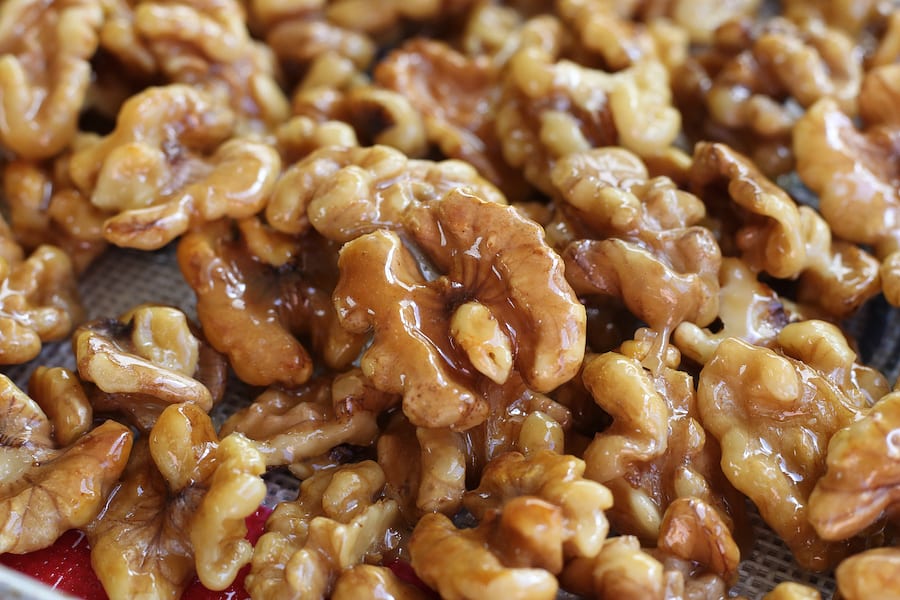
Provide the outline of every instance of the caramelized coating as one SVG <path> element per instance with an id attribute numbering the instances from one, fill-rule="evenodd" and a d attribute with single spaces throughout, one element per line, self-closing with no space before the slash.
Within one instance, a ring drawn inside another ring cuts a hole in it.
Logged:
<path id="1" fill-rule="evenodd" d="M 399 229 L 404 215 L 411 207 L 438 200 L 451 191 L 461 188 L 485 200 L 505 204 L 506 200 L 496 188 L 480 176 L 471 165 L 455 160 L 437 162 L 407 159 L 401 152 L 385 146 L 363 147 L 326 147 L 314 152 L 288 169 L 280 180 L 273 197 L 266 208 L 266 219 L 276 231 L 297 234 L 306 232 L 310 225 L 328 239 L 343 243 L 379 229 Z"/>
<path id="2" fill-rule="evenodd" d="M 18 364 L 27 362 L 39 354 L 43 342 L 60 340 L 66 337 L 83 317 L 72 264 L 67 255 L 55 246 L 41 245 L 25 259 L 23 251 L 14 241 L 6 223 L 0 218 L 0 243 L 5 248 L 0 259 L 0 364 Z"/>
<path id="3" fill-rule="evenodd" d="M 896 548 L 879 548 L 860 553 L 845 560 L 838 566 L 835 573 L 838 587 L 841 597 L 846 600 L 861 600 L 871 598 L 895 598 L 900 596 L 900 586 L 898 578 L 900 574 L 900 551 Z"/>
<path id="4" fill-rule="evenodd" d="M 223 397 L 226 372 L 226 360 L 199 337 L 181 310 L 164 306 L 141 305 L 124 314 L 118 319 L 99 319 L 81 325 L 73 335 L 73 347 L 80 377 L 85 381 L 93 383 L 89 393 L 93 407 L 99 412 L 112 412 L 124 414 L 141 430 L 150 430 L 162 410 L 172 404 L 192 404 L 207 412 Z"/>
<path id="5" fill-rule="evenodd" d="M 721 578 L 729 584 L 733 584 L 737 581 L 740 551 L 732 536 L 728 525 L 720 516 L 716 508 L 695 497 L 682 497 L 673 501 L 666 510 L 660 529 L 657 545 L 658 550 L 687 561 L 704 566 L 704 570 Z"/>
<path id="6" fill-rule="evenodd" d="M 763 600 L 823 600 L 818 590 L 805 585 L 791 582 L 782 582 L 777 585 L 770 591 L 763 596 Z"/>
<path id="7" fill-rule="evenodd" d="M 448 327 L 454 313 L 464 302 L 477 302 L 492 314 L 513 349 L 513 365 L 532 389 L 540 392 L 553 389 L 574 376 L 583 357 L 585 313 L 563 277 L 561 260 L 545 244 L 541 227 L 521 217 L 514 209 L 482 200 L 458 190 L 439 201 L 411 208 L 405 215 L 406 229 L 443 275 L 429 282 L 395 233 L 381 230 L 358 238 L 342 247 L 339 262 L 341 276 L 333 295 L 343 327 L 358 333 L 374 329 L 374 342 L 361 359 L 362 370 L 378 390 L 404 394 L 403 409 L 414 425 L 464 430 L 486 420 L 488 405 L 477 389 L 480 362 L 471 345 L 455 348 Z"/>
<path id="8" fill-rule="evenodd" d="M 562 209 L 577 227 L 586 225 L 588 239 L 573 241 L 564 251 L 568 279 L 578 294 L 620 297 L 632 313 L 652 327 L 658 334 L 656 349 L 648 358 L 648 366 L 655 371 L 659 371 L 671 331 L 684 320 L 706 325 L 715 318 L 718 298 L 717 275 L 721 258 L 719 247 L 710 231 L 697 225 L 705 215 L 704 206 L 696 197 L 680 190 L 666 177 L 650 178 L 642 161 L 632 153 L 620 148 L 605 148 L 570 155 L 559 161 L 552 173 L 553 182 L 563 201 Z"/>
<path id="9" fill-rule="evenodd" d="M 233 432 L 239 432 L 251 439 L 265 459 L 268 466 L 288 465 L 323 454 L 341 444 L 369 445 L 376 438 L 378 430 L 375 420 L 376 412 L 398 401 L 372 388 L 356 374 L 352 372 L 332 380 L 320 378 L 292 390 L 271 388 L 263 393 L 249 406 L 236 412 L 226 420 L 221 429 L 223 435 Z"/>
<path id="10" fill-rule="evenodd" d="M 253 385 L 281 384 L 289 387 L 304 384 L 312 374 L 313 361 L 299 336 L 311 339 L 311 346 L 329 367 L 339 369 L 345 367 L 358 356 L 365 337 L 345 331 L 340 325 L 331 297 L 336 281 L 337 248 L 314 233 L 298 238 L 283 236 L 266 228 L 256 220 L 244 220 L 236 226 L 226 221 L 210 223 L 185 236 L 178 244 L 178 260 L 183 276 L 197 296 L 197 314 L 211 345 L 226 355 L 239 378 Z"/>
<path id="11" fill-rule="evenodd" d="M 826 460 L 827 470 L 818 481 L 809 498 L 809 520 L 823 539 L 838 540 L 856 535 L 881 518 L 900 498 L 900 457 L 896 448 L 897 430 L 900 426 L 900 393 L 895 392 L 880 399 L 866 416 L 836 433 L 829 444 Z"/>
<path id="12" fill-rule="evenodd" d="M 380 467 L 371 460 L 321 471 L 304 480 L 297 501 L 280 503 L 267 521 L 266 531 L 256 544 L 251 570 L 245 581 L 246 588 L 253 597 L 265 600 L 298 597 L 316 599 L 328 598 L 342 572 L 371 558 L 376 560 L 382 552 L 388 550 L 398 512 L 396 501 L 381 498 L 385 480 Z"/>
<path id="13" fill-rule="evenodd" d="M 572 561 L 560 578 L 563 588 L 577 594 L 603 598 L 630 600 L 664 600 L 667 596 L 667 584 L 665 570 L 663 564 L 655 558 L 642 550 L 638 539 L 634 536 L 622 535 L 607 540 L 599 554 L 592 560 Z"/>
<path id="14" fill-rule="evenodd" d="M 887 392 L 886 381 L 875 372 L 855 363 L 856 357 L 837 328 L 820 320 L 789 324 L 777 336 L 777 345 L 783 354 L 732 338 L 721 342 L 699 377 L 698 404 L 703 426 L 718 439 L 722 450 L 722 468 L 731 483 L 754 502 L 765 520 L 787 543 L 799 564 L 810 569 L 825 570 L 848 552 L 848 544 L 828 543 L 818 535 L 809 521 L 808 499 L 816 482 L 825 472 L 825 455 L 828 442 L 837 431 L 859 419 L 874 400 Z"/>
<path id="15" fill-rule="evenodd" d="M 358 564 L 345 569 L 338 578 L 331 595 L 331 600 L 356 600 L 363 597 L 374 597 L 380 600 L 425 600 L 429 597 L 423 590 L 400 579 L 388 568 L 365 564 Z"/>
<path id="16" fill-rule="evenodd" d="M 62 150 L 75 137 L 80 110 L 84 102 L 91 76 L 90 60 L 99 45 L 98 33 L 104 18 L 102 0 L 12 0 L 4 3 L 0 12 L 0 88 L 4 89 L 0 101 L 0 145 L 26 159 L 41 159 L 50 157 Z"/>
<path id="17" fill-rule="evenodd" d="M 536 498 L 520 496 L 510 502 L 502 512 L 493 512 L 475 529 L 457 529 L 447 517 L 440 513 L 425 514 L 417 523 L 410 542 L 411 563 L 417 575 L 427 584 L 448 600 L 457 600 L 483 598 L 519 598 L 525 600 L 551 600 L 557 596 L 558 584 L 552 573 L 542 568 L 550 550 L 547 538 L 553 541 L 562 533 L 560 509 Z M 535 528 L 535 523 L 541 523 L 541 536 Z M 531 561 L 539 562 L 539 566 L 530 566 Z"/>
<path id="18" fill-rule="evenodd" d="M 235 434 L 219 441 L 209 417 L 195 404 L 184 403 L 170 406 L 162 413 L 148 436 L 138 443 L 121 482 L 111 496 L 105 510 L 87 529 L 92 565 L 107 594 L 114 599 L 140 597 L 177 600 L 196 571 L 205 587 L 219 591 L 231 584 L 239 569 L 250 561 L 253 548 L 243 539 L 246 534 L 245 518 L 256 510 L 265 495 L 266 487 L 260 476 L 265 470 L 264 460 L 242 436 Z"/>
<path id="19" fill-rule="evenodd" d="M 71 372 L 58 368 L 53 370 L 39 369 L 32 378 L 29 397 L 4 375 L 0 374 L 0 407 L 4 416 L 0 423 L 0 462 L 3 476 L 0 480 L 0 552 L 25 553 L 50 546 L 67 530 L 84 526 L 103 509 L 108 496 L 126 465 L 132 443 L 132 433 L 125 427 L 110 420 L 91 430 L 92 413 L 84 392 Z"/>

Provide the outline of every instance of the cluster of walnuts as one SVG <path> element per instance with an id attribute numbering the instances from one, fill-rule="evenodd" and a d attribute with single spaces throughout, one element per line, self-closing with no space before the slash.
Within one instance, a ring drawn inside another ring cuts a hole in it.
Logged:
<path id="1" fill-rule="evenodd" d="M 900 7 L 890 0 L 783 0 L 778 16 L 761 0 L 5 0 L 0 12 L 0 366 L 29 363 L 47 342 L 70 339 L 77 369 L 36 366 L 25 391 L 0 373 L 0 554 L 44 549 L 70 528 L 86 532 L 94 569 L 110 598 L 178 599 L 195 574 L 208 589 L 223 590 L 250 564 L 245 586 L 253 598 L 505 598 L 552 600 L 561 591 L 603 599 L 720 599 L 737 583 L 741 553 L 752 545 L 747 500 L 806 570 L 835 572 L 841 599 L 900 596 L 900 549 L 895 517 L 900 506 L 900 394 L 881 373 L 862 364 L 840 324 L 877 294 L 900 307 Z M 197 297 L 197 324 L 177 307 L 144 304 L 109 318 L 87 320 L 77 292 L 78 277 L 111 245 L 148 251 L 176 245 L 178 267 Z M 297 500 L 277 505 L 256 545 L 247 542 L 245 520 L 264 500 L 268 469 L 289 470 L 300 482 Z M 217 424 L 208 415 L 225 394 L 231 373 L 253 391 L 244 408 Z M 781 583 L 765 599 L 812 600 L 820 593 L 804 584 Z M 799 203 L 777 182 L 795 173 L 818 203 Z M 387 568 L 406 560 L 430 593 Z"/>

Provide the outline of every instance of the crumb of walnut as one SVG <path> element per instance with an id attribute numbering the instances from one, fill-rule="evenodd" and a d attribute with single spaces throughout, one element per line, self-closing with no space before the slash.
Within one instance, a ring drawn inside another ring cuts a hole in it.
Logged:
<path id="1" fill-rule="evenodd" d="M 80 377 L 91 385 L 88 392 L 94 409 L 99 412 L 111 412 L 123 414 L 142 430 L 150 430 L 162 410 L 172 404 L 191 403 L 208 412 L 223 396 L 226 373 L 226 361 L 200 335 L 180 310 L 168 306 L 141 305 L 125 313 L 118 319 L 97 319 L 81 325 L 73 335 L 72 343 Z"/>
<path id="2" fill-rule="evenodd" d="M 497 364 L 479 360 L 484 354 L 481 344 L 453 348 L 449 324 L 455 311 L 468 302 L 476 302 L 490 312 L 515 351 L 510 369 L 515 369 L 535 391 L 549 391 L 575 375 L 584 351 L 584 307 L 576 300 L 563 276 L 561 262 L 543 240 L 543 229 L 520 216 L 514 209 L 480 199 L 462 191 L 453 191 L 440 201 L 414 206 L 405 212 L 404 229 L 443 275 L 428 282 L 412 254 L 402 244 L 397 234 L 382 230 L 356 238 L 342 247 L 339 263 L 341 275 L 333 296 L 344 328 L 361 333 L 374 329 L 374 344 L 362 355 L 361 368 L 379 390 L 404 394 L 403 410 L 415 425 L 465 430 L 486 420 L 488 405 L 473 383 L 488 373 L 498 378 Z M 421 316 L 425 309 L 436 316 Z M 493 356 L 502 356 L 502 345 Z"/>
<path id="3" fill-rule="evenodd" d="M 0 480 L 0 552 L 25 553 L 50 546 L 67 530 L 84 526 L 102 510 L 128 460 L 133 436 L 128 428 L 110 420 L 92 429 L 92 412 L 84 391 L 72 373 L 64 369 L 39 367 L 31 377 L 28 396 L 4 375 L 0 374 L 0 405 L 5 416 L 0 425 L 2 476 Z"/>

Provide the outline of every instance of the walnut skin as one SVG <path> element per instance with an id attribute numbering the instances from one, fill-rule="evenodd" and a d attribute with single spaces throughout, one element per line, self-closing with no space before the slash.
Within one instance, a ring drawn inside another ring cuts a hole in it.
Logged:
<path id="1" fill-rule="evenodd" d="M 403 410 L 415 425 L 466 429 L 483 422 L 487 415 L 487 403 L 477 390 L 478 370 L 467 365 L 478 362 L 450 346 L 449 321 L 462 303 L 476 301 L 491 311 L 514 348 L 514 366 L 533 390 L 549 391 L 574 376 L 581 361 L 584 345 L 584 309 L 575 299 L 563 277 L 560 260 L 544 243 L 541 229 L 512 210 L 456 190 L 440 201 L 411 208 L 405 215 L 406 230 L 445 275 L 427 282 L 410 252 L 403 247 L 396 233 L 381 230 L 358 238 L 342 247 L 339 263 L 341 277 L 333 293 L 341 322 L 348 330 L 361 333 L 374 328 L 374 344 L 363 354 L 361 368 L 379 390 L 404 394 Z M 519 307 L 511 313 L 508 306 Z"/>

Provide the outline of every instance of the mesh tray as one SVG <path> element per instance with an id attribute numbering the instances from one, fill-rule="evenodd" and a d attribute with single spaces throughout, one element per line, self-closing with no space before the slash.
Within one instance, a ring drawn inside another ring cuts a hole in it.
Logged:
<path id="1" fill-rule="evenodd" d="M 174 247 L 169 247 L 152 253 L 118 249 L 111 250 L 94 263 L 82 279 L 80 286 L 83 302 L 90 318 L 115 316 L 140 303 L 158 303 L 178 306 L 191 318 L 196 320 L 195 296 L 183 280 L 175 260 Z M 740 566 L 740 580 L 732 592 L 757 599 L 781 581 L 797 581 L 817 587 L 825 598 L 831 598 L 836 588 L 832 577 L 804 571 L 795 564 L 788 549 L 751 508 L 750 515 L 756 538 L 755 544 Z M 892 381 L 896 379 L 900 366 L 900 312 L 891 308 L 879 296 L 868 303 L 846 327 L 859 342 L 859 352 L 863 362 L 879 369 Z M 0 369 L 20 386 L 25 386 L 32 370 L 38 365 L 60 366 L 75 369 L 75 361 L 68 341 L 45 345 L 39 357 L 28 364 Z M 60 594 L 6 569 L 0 569 L 0 598 L 59 598 Z M 235 411 L 253 400 L 253 392 L 239 381 L 233 380 L 223 401 L 213 409 L 212 418 L 217 425 Z M 268 493 L 265 502 L 270 507 L 282 501 L 294 500 L 299 483 L 284 471 L 267 472 Z"/>

